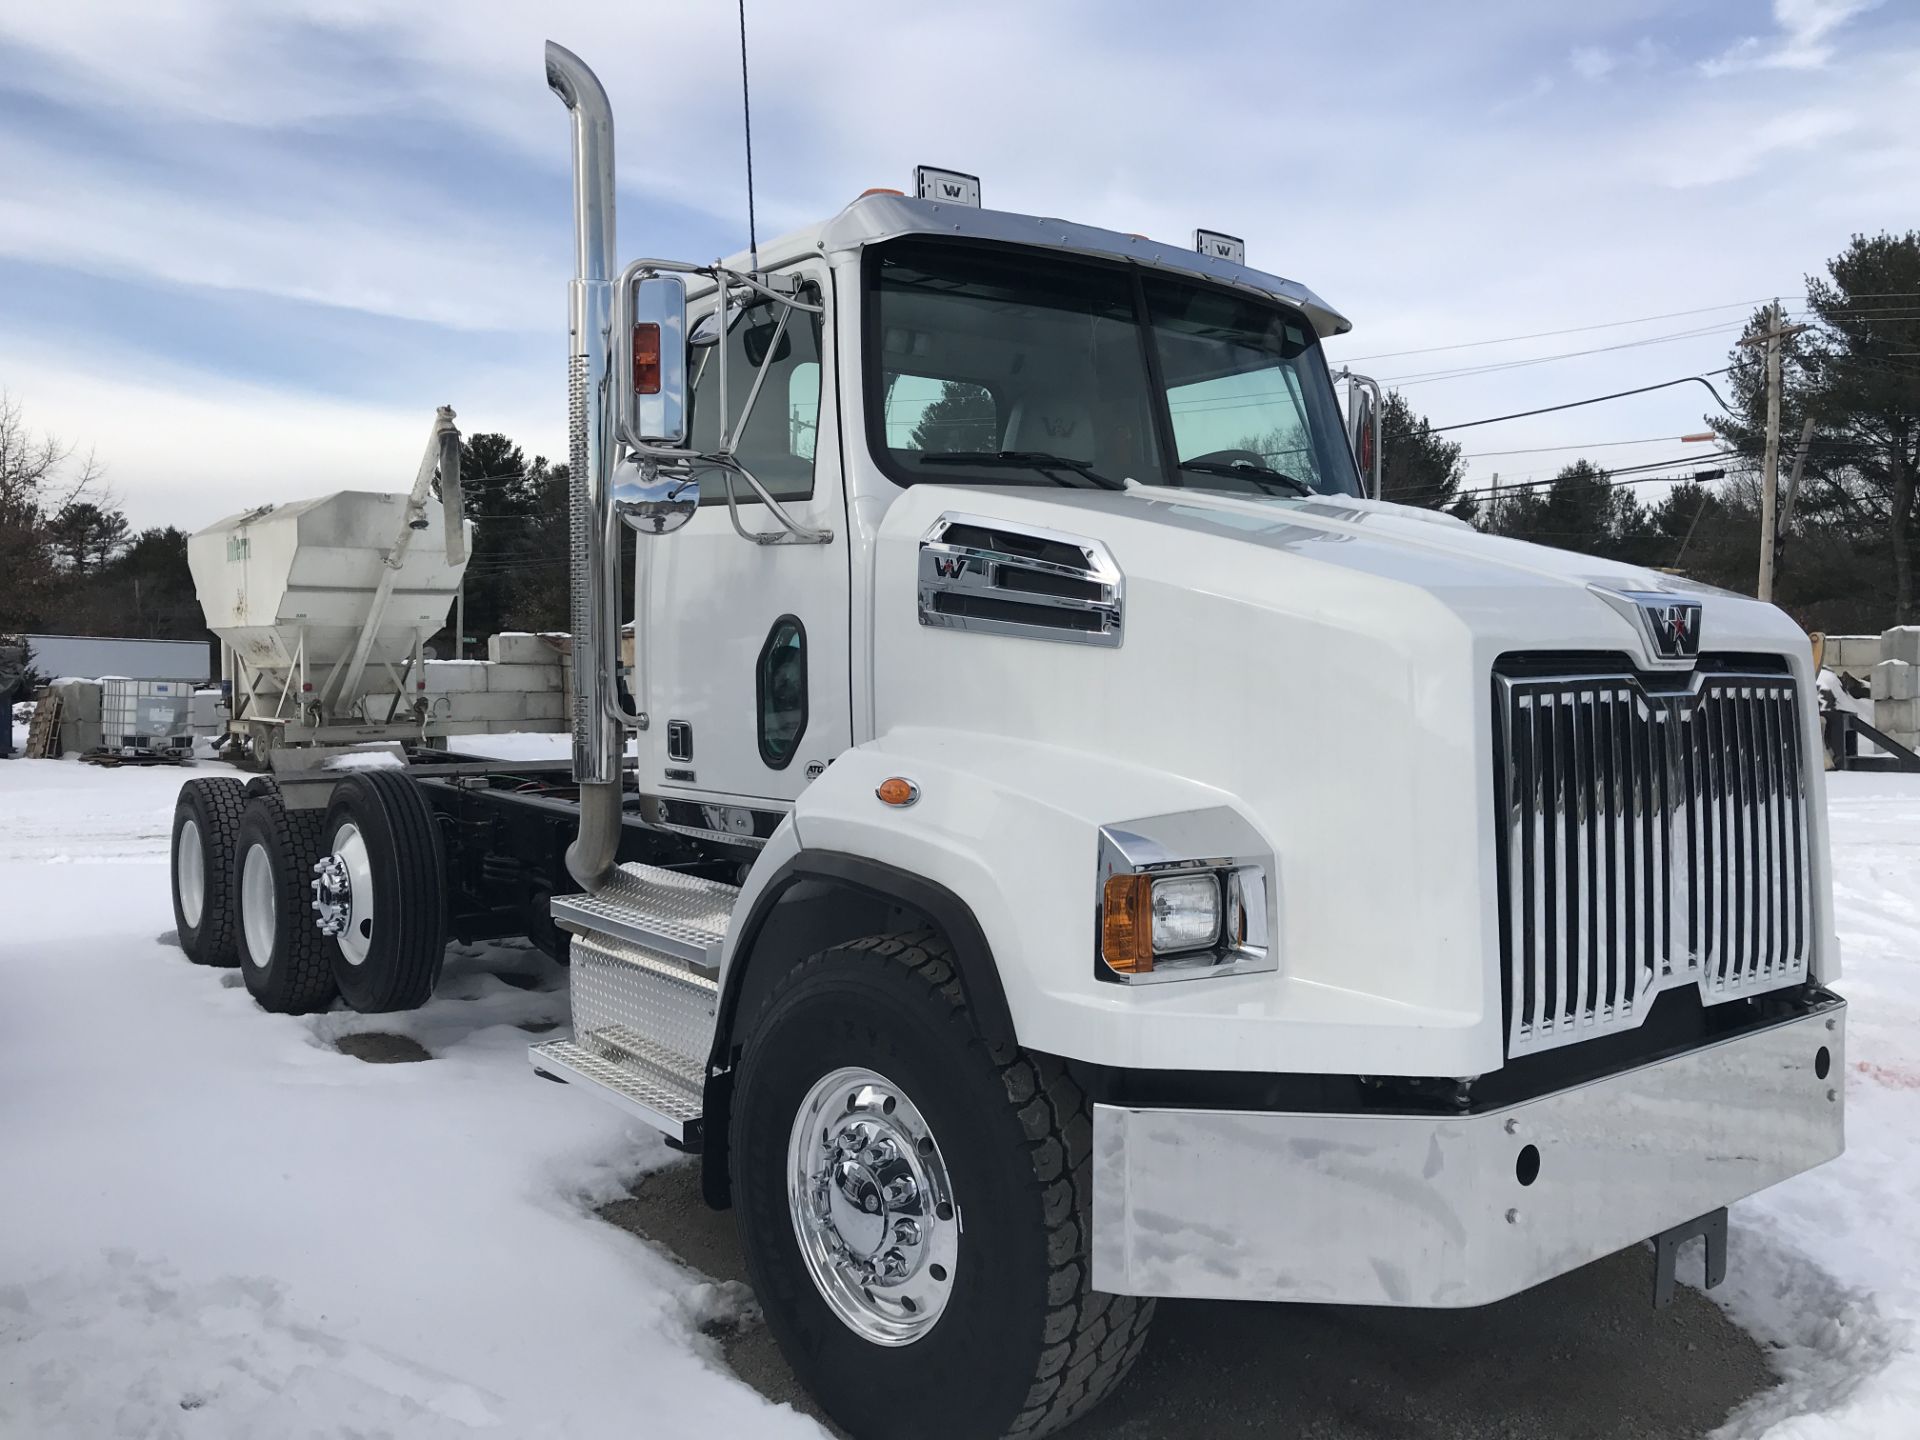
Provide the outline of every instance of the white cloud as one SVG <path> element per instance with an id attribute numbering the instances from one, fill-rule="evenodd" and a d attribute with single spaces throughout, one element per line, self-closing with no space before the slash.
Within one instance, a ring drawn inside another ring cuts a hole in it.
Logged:
<path id="1" fill-rule="evenodd" d="M 1771 37 L 1745 36 L 1719 55 L 1702 62 L 1699 69 L 1709 76 L 1723 76 L 1751 69 L 1811 70 L 1824 68 L 1835 56 L 1830 37 L 1849 20 L 1878 6 L 1881 0 L 1774 0 L 1773 15 L 1778 33 Z"/>
<path id="2" fill-rule="evenodd" d="M 1616 67 L 1618 62 L 1612 53 L 1603 47 L 1593 46 L 1578 46 L 1570 54 L 1570 64 L 1575 73 L 1588 81 L 1596 81 L 1606 78 Z"/>

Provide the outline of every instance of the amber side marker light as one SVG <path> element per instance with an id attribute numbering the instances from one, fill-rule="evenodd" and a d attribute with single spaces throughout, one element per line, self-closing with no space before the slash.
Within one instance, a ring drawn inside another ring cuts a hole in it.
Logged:
<path id="1" fill-rule="evenodd" d="M 1145 974 L 1153 969 L 1151 877 L 1147 875 L 1117 874 L 1109 877 L 1104 885 L 1101 955 L 1108 968 L 1123 974 Z"/>
<path id="2" fill-rule="evenodd" d="M 902 777 L 892 777 L 883 781 L 876 789 L 876 796 L 884 803 L 897 809 L 913 805 L 919 798 L 919 788 L 915 783 Z"/>
<path id="3" fill-rule="evenodd" d="M 634 324 L 632 338 L 633 382 L 635 393 L 649 395 L 659 394 L 661 390 L 661 350 L 660 327 L 656 322 Z"/>

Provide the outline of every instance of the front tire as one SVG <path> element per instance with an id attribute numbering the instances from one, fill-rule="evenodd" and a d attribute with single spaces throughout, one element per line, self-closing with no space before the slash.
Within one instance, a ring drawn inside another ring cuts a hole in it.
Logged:
<path id="1" fill-rule="evenodd" d="M 829 1414 L 859 1440 L 907 1434 L 945 1440 L 1048 1433 L 1087 1412 L 1118 1383 L 1143 1347 L 1153 1302 L 1093 1292 L 1088 1284 L 1091 1106 L 1057 1059 L 990 1047 L 974 1027 L 941 938 L 918 932 L 870 937 L 825 951 L 797 967 L 774 988 L 747 1038 L 732 1109 L 730 1149 L 738 1224 L 753 1286 L 784 1355 Z"/>
<path id="2" fill-rule="evenodd" d="M 236 917 L 232 885 L 237 832 L 246 801 L 244 782 L 228 777 L 200 777 L 185 782 L 177 798 L 171 834 L 172 896 L 178 943 L 195 964 L 230 968 L 238 963 Z"/>
<path id="3" fill-rule="evenodd" d="M 315 810 L 289 810 L 276 792 L 258 790 L 247 802 L 238 828 L 233 881 L 241 971 L 249 991 L 263 1008 L 274 1013 L 303 1014 L 326 1009 L 336 992 L 312 917 L 310 884 L 319 849 L 321 815 Z"/>

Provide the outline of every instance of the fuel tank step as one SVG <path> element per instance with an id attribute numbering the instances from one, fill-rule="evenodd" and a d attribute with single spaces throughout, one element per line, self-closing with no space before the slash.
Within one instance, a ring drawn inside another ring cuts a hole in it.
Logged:
<path id="1" fill-rule="evenodd" d="M 550 906 L 554 922 L 576 935 L 606 935 L 674 959 L 709 977 L 717 975 L 723 943 L 739 891 L 739 887 L 644 864 L 628 863 L 619 866 L 607 884 L 597 893 L 555 896 Z"/>

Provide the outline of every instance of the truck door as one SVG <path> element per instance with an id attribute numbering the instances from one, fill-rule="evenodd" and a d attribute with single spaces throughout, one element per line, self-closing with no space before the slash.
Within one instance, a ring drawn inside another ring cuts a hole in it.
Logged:
<path id="1" fill-rule="evenodd" d="M 833 368 L 821 362 L 831 352 L 831 307 L 819 315 L 793 310 L 777 348 L 771 344 L 779 307 L 769 302 L 737 311 L 727 333 L 730 424 L 737 421 L 763 357 L 769 367 L 735 448 L 740 459 L 799 523 L 833 531 L 829 543 L 760 545 L 739 535 L 729 515 L 725 476 L 715 467 L 700 472 L 701 502 L 697 515 L 672 536 L 641 540 L 635 698 L 650 724 L 639 736 L 640 790 L 670 799 L 792 802 L 812 777 L 851 743 L 849 661 L 849 553 Z M 692 445 L 709 452 L 718 441 L 717 341 L 692 347 L 689 364 Z M 781 531 L 780 525 L 742 480 L 733 478 L 741 525 L 750 531 Z M 816 302 L 831 293 L 826 267 L 814 261 L 775 273 L 802 277 Z M 710 318 L 701 322 L 696 301 L 690 330 L 697 340 L 718 330 Z M 740 829 L 738 815 L 704 827 Z"/>

